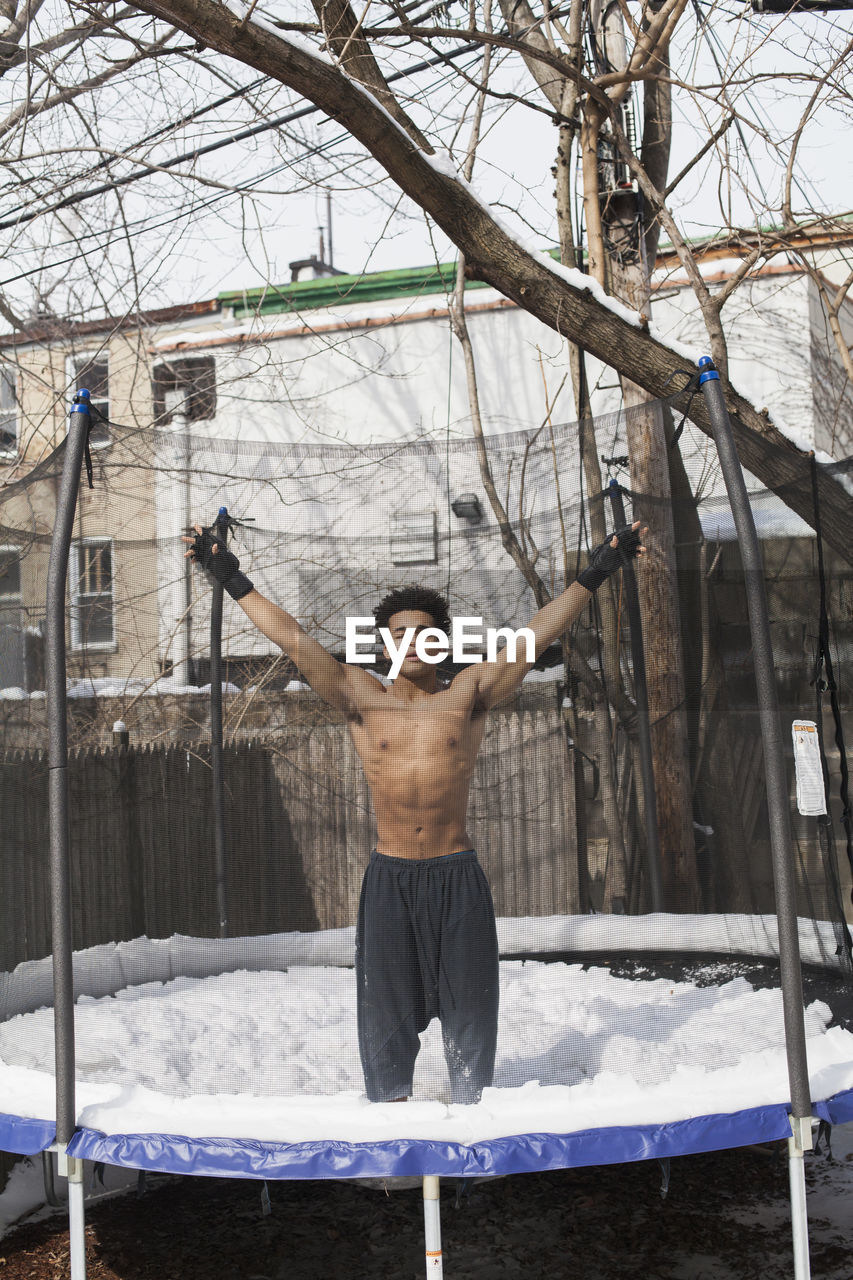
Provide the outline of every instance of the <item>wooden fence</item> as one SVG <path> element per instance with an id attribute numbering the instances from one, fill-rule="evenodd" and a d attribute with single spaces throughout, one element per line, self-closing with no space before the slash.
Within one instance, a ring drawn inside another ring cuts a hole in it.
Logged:
<path id="1" fill-rule="evenodd" d="M 153 937 L 182 933 L 208 937 L 217 934 L 210 766 L 205 749 L 169 746 L 77 751 L 69 760 L 74 948 L 146 934 Z M 374 840 L 373 816 L 362 770 L 343 724 L 297 727 L 273 741 L 232 743 L 225 748 L 229 934 L 233 935 L 338 927 L 354 923 L 362 872 Z M 469 830 L 491 882 L 499 915 L 532 915 L 570 912 L 578 908 L 574 797 L 571 762 L 557 714 L 539 710 L 492 716 L 472 786 Z M 47 760 L 42 752 L 8 752 L 0 762 L 0 969 L 50 953 Z"/>
<path id="2" fill-rule="evenodd" d="M 228 932 L 232 936 L 341 927 L 355 922 L 362 873 L 374 841 L 374 821 L 364 775 L 344 724 L 300 724 L 264 740 L 236 740 L 225 747 Z M 80 750 L 69 759 L 74 948 L 138 936 L 217 935 L 210 765 L 206 747 L 169 745 Z M 492 886 L 499 916 L 537 916 L 619 908 L 612 896 L 618 881 L 600 798 L 593 804 L 587 775 L 583 840 L 579 852 L 574 766 L 557 709 L 509 709 L 491 715 L 473 779 L 468 827 Z M 47 759 L 41 751 L 0 753 L 0 972 L 51 951 L 48 870 Z M 712 842 L 699 869 L 712 910 L 774 910 L 757 721 L 744 713 L 740 718 L 733 794 L 715 796 L 716 817 L 732 804 L 743 817 L 741 841 L 727 851 Z M 800 912 L 830 918 L 834 911 L 815 833 L 802 831 L 796 840 Z M 641 859 L 636 812 L 624 835 L 634 869 Z M 631 771 L 623 743 L 617 768 L 620 779 Z"/>

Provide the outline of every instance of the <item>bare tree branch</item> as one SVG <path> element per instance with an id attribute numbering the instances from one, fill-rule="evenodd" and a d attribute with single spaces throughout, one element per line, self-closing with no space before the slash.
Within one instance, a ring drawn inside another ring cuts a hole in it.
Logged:
<path id="1" fill-rule="evenodd" d="M 654 397 L 668 393 L 674 373 L 683 367 L 683 357 L 600 301 L 585 284 L 555 270 L 553 264 L 523 247 L 499 225 L 468 185 L 441 164 L 433 163 L 402 128 L 394 124 L 375 99 L 338 70 L 253 22 L 241 28 L 239 16 L 212 0 L 158 0 L 143 7 L 204 43 L 290 86 L 335 118 L 340 119 L 400 187 L 440 226 L 465 256 L 470 271 L 564 336 L 583 342 L 586 349 L 631 378 Z M 786 492 L 786 500 L 807 522 L 814 519 L 806 483 L 808 459 L 744 398 L 726 384 L 727 399 L 744 464 L 773 488 L 797 478 L 800 486 Z M 826 538 L 847 559 L 853 558 L 849 537 L 853 500 L 832 478 L 821 477 L 823 515 Z M 701 401 L 692 407 L 695 424 L 710 434 L 710 423 Z M 769 463 L 766 445 L 775 446 L 781 456 Z"/>

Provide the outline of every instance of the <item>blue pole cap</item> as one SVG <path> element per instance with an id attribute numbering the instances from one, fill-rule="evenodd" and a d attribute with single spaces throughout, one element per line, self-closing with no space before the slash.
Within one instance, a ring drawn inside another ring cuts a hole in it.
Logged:
<path id="1" fill-rule="evenodd" d="M 82 412 L 91 413 L 90 394 L 90 390 L 81 387 L 76 394 L 71 408 L 71 412 Z"/>
<path id="2" fill-rule="evenodd" d="M 712 380 L 719 380 L 719 374 L 714 365 L 713 359 L 708 356 L 703 356 L 698 363 L 698 367 L 700 371 L 699 384 L 700 388 L 706 382 Z"/>

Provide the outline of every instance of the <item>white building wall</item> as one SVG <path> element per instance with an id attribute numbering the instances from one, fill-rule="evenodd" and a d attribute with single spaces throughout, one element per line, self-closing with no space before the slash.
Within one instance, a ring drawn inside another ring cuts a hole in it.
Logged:
<path id="1" fill-rule="evenodd" d="M 722 318 L 727 337 L 730 381 L 759 408 L 767 407 L 771 414 L 814 440 L 815 410 L 812 386 L 812 354 L 808 338 L 810 323 L 809 280 L 801 272 L 761 276 L 744 282 L 723 307 Z M 652 318 L 664 341 L 677 340 L 711 352 L 698 302 L 691 288 L 685 286 L 664 290 L 652 300 Z"/>
<path id="2" fill-rule="evenodd" d="M 842 363 L 826 310 L 817 285 L 810 281 L 809 306 L 809 330 L 812 368 L 813 408 L 815 426 L 814 443 L 816 448 L 839 460 L 853 455 L 853 387 Z M 853 304 L 846 300 L 840 309 L 838 319 L 848 352 L 853 348 Z"/>
<path id="3" fill-rule="evenodd" d="M 363 444 L 432 436 L 468 437 L 472 431 L 462 352 L 453 338 L 443 294 L 422 298 L 364 303 L 235 323 L 226 316 L 208 329 L 164 334 L 155 347 L 154 360 L 213 353 L 217 361 L 217 415 L 203 430 L 219 438 Z M 738 389 L 804 440 L 838 457 L 853 448 L 853 397 L 814 283 L 801 271 L 774 270 L 743 283 L 723 307 L 732 381 Z M 487 288 L 468 293 L 469 326 L 476 357 L 481 410 L 488 433 L 541 427 L 550 409 L 554 421 L 571 421 L 576 417 L 564 341 L 555 333 Z M 652 321 L 659 336 L 703 350 L 709 347 L 702 317 L 692 288 L 664 283 L 652 299 Z M 621 403 L 615 374 L 598 361 L 587 360 L 595 414 L 615 410 Z M 853 343 L 853 306 L 846 304 L 841 319 L 848 340 Z"/>
<path id="4" fill-rule="evenodd" d="M 464 613 L 466 598 L 486 603 L 488 625 L 524 622 L 532 604 L 524 587 L 512 594 L 514 571 L 499 543 L 473 451 L 461 446 L 473 436 L 463 362 L 441 295 L 407 302 L 381 302 L 237 324 L 227 318 L 212 331 L 162 337 L 154 358 L 214 353 L 217 361 L 217 412 L 214 421 L 195 423 L 191 508 L 211 522 L 219 506 L 255 518 L 255 531 L 238 535 L 247 569 L 258 585 L 327 642 L 339 641 L 345 612 L 369 612 L 382 590 L 413 578 L 451 591 L 453 612 Z M 813 285 L 802 273 L 775 273 L 744 283 L 725 308 L 732 380 L 742 391 L 820 449 L 851 439 L 849 398 L 839 390 L 837 353 L 828 348 Z M 549 407 L 553 423 L 572 423 L 575 413 L 564 343 L 556 334 L 488 289 L 467 295 L 484 424 L 497 455 L 499 438 L 545 426 Z M 731 537 L 730 519 L 713 444 L 688 424 L 680 445 L 694 488 L 706 499 L 705 522 L 710 537 Z M 701 348 L 704 328 L 693 293 L 685 287 L 655 297 L 652 319 L 662 335 Z M 527 497 L 538 503 L 540 569 L 560 575 L 563 558 L 554 522 L 548 515 L 554 492 L 543 471 L 536 488 L 530 475 Z M 435 556 L 409 565 L 394 563 L 393 545 L 406 518 L 435 521 Z M 171 551 L 161 564 L 161 643 L 174 636 L 180 588 Z M 588 373 L 596 415 L 617 409 L 621 398 L 613 371 L 590 359 Z M 234 608 L 227 615 L 226 651 L 243 654 L 268 652 L 270 647 Z M 573 504 L 580 490 L 580 463 L 571 436 L 560 454 L 561 500 Z M 467 488 L 480 496 L 486 514 L 482 525 L 472 530 L 451 514 L 448 504 Z M 599 453 L 627 453 L 623 425 L 616 415 L 599 429 Z M 497 463 L 513 520 L 518 516 L 517 478 L 524 452 L 513 448 L 515 479 Z M 174 528 L 183 520 L 184 491 L 177 451 L 173 479 L 160 486 L 176 505 Z M 207 634 L 207 592 L 202 590 L 193 616 L 197 636 Z M 419 442 L 422 450 L 399 455 L 386 447 Z M 227 440 L 250 446 L 242 452 L 232 450 Z M 572 546 L 580 536 L 576 525 L 569 530 Z"/>
<path id="5" fill-rule="evenodd" d="M 203 429 L 215 437 L 309 443 L 342 442 L 361 444 L 434 436 L 468 437 L 471 433 L 469 402 L 461 348 L 452 335 L 443 296 L 438 296 L 413 305 L 381 302 L 267 319 L 189 334 L 171 333 L 160 338 L 153 359 L 213 353 L 217 361 L 217 414 Z M 506 304 L 494 290 L 481 289 L 468 294 L 468 323 L 475 352 L 482 417 L 487 431 L 496 433 L 542 426 L 549 408 L 555 421 L 572 421 L 575 415 L 564 340 L 528 314 Z M 617 407 L 613 375 L 601 379 L 602 365 L 592 360 L 590 382 L 606 381 L 611 387 L 600 407 Z"/>

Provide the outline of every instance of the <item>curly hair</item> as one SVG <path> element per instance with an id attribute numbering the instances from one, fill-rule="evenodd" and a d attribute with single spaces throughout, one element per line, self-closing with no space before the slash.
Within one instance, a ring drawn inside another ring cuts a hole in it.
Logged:
<path id="1" fill-rule="evenodd" d="M 448 634 L 451 626 L 448 602 L 444 596 L 434 589 L 415 584 L 409 584 L 389 592 L 374 609 L 374 617 L 376 628 L 387 627 L 392 615 L 404 611 L 421 611 L 430 615 L 435 625 Z"/>

